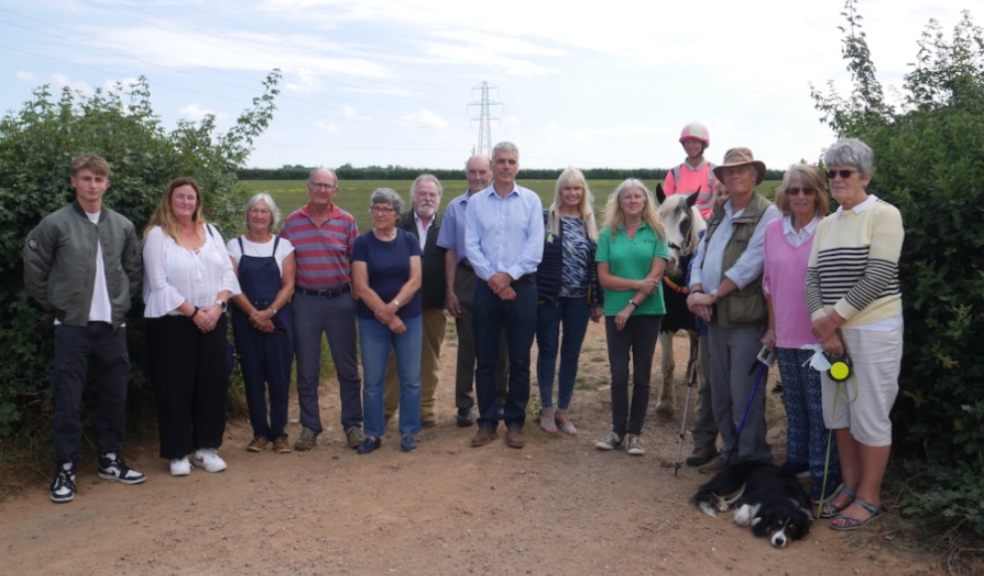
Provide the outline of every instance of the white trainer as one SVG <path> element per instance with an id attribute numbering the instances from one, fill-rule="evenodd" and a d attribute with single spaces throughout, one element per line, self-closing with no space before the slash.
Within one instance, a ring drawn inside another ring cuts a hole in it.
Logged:
<path id="1" fill-rule="evenodd" d="M 184 457 L 172 459 L 170 465 L 170 473 L 174 476 L 181 476 L 190 475 L 192 468 L 192 466 L 187 456 Z"/>
<path id="2" fill-rule="evenodd" d="M 207 471 L 212 473 L 224 471 L 227 467 L 226 462 L 218 455 L 216 450 L 212 448 L 198 449 L 193 456 L 193 461 L 195 465 L 203 468 Z"/>

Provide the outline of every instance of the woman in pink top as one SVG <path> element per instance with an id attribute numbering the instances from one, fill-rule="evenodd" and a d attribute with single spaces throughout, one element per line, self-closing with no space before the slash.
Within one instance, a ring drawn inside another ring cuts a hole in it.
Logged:
<path id="1" fill-rule="evenodd" d="M 810 496 L 815 501 L 827 496 L 841 483 L 835 447 L 831 448 L 831 459 L 825 491 L 823 479 L 828 432 L 824 424 L 822 413 L 820 374 L 808 365 L 813 351 L 801 350 L 803 346 L 817 343 L 811 331 L 811 319 L 805 296 L 805 276 L 814 235 L 819 222 L 828 212 L 828 200 L 822 176 L 817 167 L 798 163 L 788 169 L 776 195 L 776 205 L 785 216 L 770 223 L 765 231 L 763 289 L 769 304 L 769 327 L 762 339 L 765 345 L 775 348 L 778 358 L 787 418 L 787 448 L 785 468 L 794 473 L 809 473 L 812 481 Z"/>

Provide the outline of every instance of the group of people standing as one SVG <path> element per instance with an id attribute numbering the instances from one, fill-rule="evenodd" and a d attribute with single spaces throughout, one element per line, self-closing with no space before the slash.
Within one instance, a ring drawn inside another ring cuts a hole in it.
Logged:
<path id="1" fill-rule="evenodd" d="M 142 246 L 130 221 L 102 204 L 111 173 L 105 159 L 89 155 L 74 160 L 71 181 L 77 199 L 44 219 L 28 236 L 24 251 L 26 289 L 55 317 L 55 363 L 50 379 L 56 406 L 54 425 L 56 475 L 49 494 L 56 503 L 73 499 L 82 426 L 78 408 L 90 359 L 96 368 L 99 475 L 132 485 L 146 477 L 125 464 L 120 452 L 129 366 L 124 316 L 142 286 L 150 379 L 157 397 L 161 452 L 174 476 L 188 475 L 194 466 L 216 473 L 227 467 L 220 455 L 232 350 L 227 338 L 226 311 L 230 307 L 253 433 L 249 451 L 311 451 L 323 430 L 318 399 L 324 333 L 338 378 L 342 426 L 347 446 L 365 455 L 381 447 L 386 426 L 399 410 L 400 449 L 415 451 L 418 431 L 436 424 L 434 400 L 447 311 L 457 324 L 456 424 L 463 427 L 479 424 L 470 444 L 479 448 L 496 439 L 503 421 L 507 447 L 522 448 L 531 377 L 531 347 L 536 340 L 541 428 L 548 433 L 579 434 L 569 413 L 587 322 L 604 320 L 611 376 L 612 426 L 594 446 L 641 456 L 654 350 L 665 310 L 662 277 L 671 252 L 653 195 L 642 181 L 627 178 L 609 196 L 601 226 L 597 224 L 585 175 L 572 167 L 560 173 L 552 203 L 544 210 L 538 195 L 516 183 L 520 153 L 513 143 L 501 142 L 489 158 L 475 155 L 465 164 L 469 188 L 439 213 L 442 183 L 427 173 L 413 181 L 410 207 L 393 189 L 379 188 L 369 198 L 372 228 L 360 235 L 354 217 L 334 203 L 339 186 L 334 170 L 318 168 L 307 179 L 308 202 L 283 221 L 271 196 L 256 193 L 245 207 L 245 234 L 226 242 L 205 218 L 201 186 L 191 177 L 172 180 L 145 229 Z M 815 166 L 795 165 L 787 171 L 773 203 L 754 191 L 766 168 L 746 147 L 729 149 L 719 167 L 702 159 L 710 140 L 705 127 L 692 122 L 680 136 L 688 161 L 666 174 L 668 193 L 695 193 L 696 212 L 710 221 L 690 268 L 688 307 L 706 326 L 700 411 L 709 416 L 695 428 L 695 452 L 687 462 L 711 471 L 740 460 L 773 460 L 765 438 L 765 387 L 749 371 L 762 345 L 777 349 L 788 418 L 787 468 L 811 475 L 815 500 L 827 499 L 822 512 L 839 529 L 855 529 L 880 515 L 880 488 L 892 439 L 888 413 L 897 392 L 902 323 L 897 267 L 903 234 L 898 210 L 864 192 L 873 172 L 872 150 L 857 140 L 838 141 L 824 155 L 831 192 L 842 207 L 829 217 L 823 173 Z M 854 375 L 838 383 L 808 367 L 811 346 L 838 358 L 849 357 Z M 289 376 L 295 359 L 301 432 L 292 447 L 286 431 Z M 829 429 L 840 457 L 827 460 Z"/>

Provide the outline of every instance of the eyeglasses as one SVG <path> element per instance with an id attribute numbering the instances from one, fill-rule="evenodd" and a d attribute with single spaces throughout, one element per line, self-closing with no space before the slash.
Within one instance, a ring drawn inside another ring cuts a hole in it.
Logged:
<path id="1" fill-rule="evenodd" d="M 395 212 L 395 209 L 390 207 L 384 206 L 375 205 L 370 208 L 370 212 L 373 214 L 384 214 L 391 213 Z"/>
<path id="2" fill-rule="evenodd" d="M 842 179 L 849 179 L 853 174 L 857 172 L 856 170 L 843 169 L 841 170 L 828 170 L 827 175 L 828 179 L 832 180 L 838 176 Z"/>
<path id="3" fill-rule="evenodd" d="M 798 195 L 813 196 L 816 192 L 816 190 L 812 188 L 802 187 L 792 187 L 786 189 L 785 194 L 791 196 Z"/>
<path id="4" fill-rule="evenodd" d="M 333 183 L 317 182 L 312 181 L 308 183 L 312 188 L 319 189 L 326 189 L 328 190 L 337 189 L 338 185 Z"/>

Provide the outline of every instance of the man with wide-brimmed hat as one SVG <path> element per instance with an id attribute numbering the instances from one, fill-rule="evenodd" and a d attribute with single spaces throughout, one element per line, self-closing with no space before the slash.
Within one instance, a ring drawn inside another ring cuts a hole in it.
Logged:
<path id="1" fill-rule="evenodd" d="M 746 460 L 772 461 L 771 452 L 765 438 L 765 385 L 755 386 L 755 376 L 748 371 L 754 363 L 767 322 L 767 308 L 761 286 L 763 263 L 764 230 L 768 222 L 781 216 L 778 209 L 754 189 L 765 178 L 766 166 L 747 148 L 732 148 L 726 152 L 723 163 L 714 169 L 714 173 L 724 185 L 729 196 L 726 201 L 717 205 L 709 221 L 707 231 L 697 250 L 692 268 L 688 306 L 693 312 L 709 323 L 710 365 L 709 369 L 714 417 L 723 440 L 723 453 L 700 470 L 706 472 L 716 471 L 726 464 Z M 744 406 L 751 402 L 746 416 Z"/>

